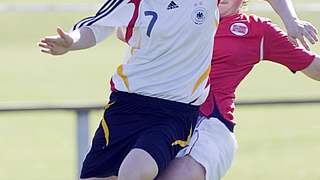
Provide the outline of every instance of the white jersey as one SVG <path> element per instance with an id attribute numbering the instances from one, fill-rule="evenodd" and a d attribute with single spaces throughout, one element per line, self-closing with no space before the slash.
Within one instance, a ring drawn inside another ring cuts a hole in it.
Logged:
<path id="1" fill-rule="evenodd" d="M 128 43 L 130 50 L 129 56 L 125 60 L 123 64 L 119 66 L 112 78 L 111 85 L 114 90 L 132 93 L 196 105 L 201 105 L 207 97 L 210 88 L 208 82 L 212 54 L 214 34 L 218 24 L 217 0 L 112 0 L 108 0 L 95 16 L 80 21 L 74 28 L 78 28 L 83 26 L 96 27 L 112 27 L 116 28 L 118 38 Z M 98 31 L 94 31 L 96 39 L 100 39 Z"/>

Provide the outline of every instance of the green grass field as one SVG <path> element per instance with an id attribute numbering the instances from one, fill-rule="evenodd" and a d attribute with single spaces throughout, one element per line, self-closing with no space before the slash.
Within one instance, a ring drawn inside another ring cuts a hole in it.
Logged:
<path id="1" fill-rule="evenodd" d="M 0 103 L 38 102 L 49 103 L 80 102 L 103 102 L 107 100 L 109 86 L 108 82 L 116 66 L 120 63 L 125 46 L 112 37 L 93 49 L 71 53 L 61 57 L 52 57 L 40 53 L 36 45 L 37 41 L 44 35 L 55 34 L 55 28 L 58 24 L 68 30 L 75 21 L 91 13 L 1 13 L 0 20 L 3 25 L 0 29 L 0 81 L 2 85 L 0 89 Z M 320 167 L 318 163 L 320 159 L 320 124 L 319 120 L 320 104 L 318 105 L 288 106 L 273 106 L 239 107 L 236 112 L 238 123 L 236 131 L 239 142 L 239 150 L 234 165 L 224 180 L 320 180 Z M 76 171 L 75 126 L 75 115 L 70 112 L 26 112 L 22 113 L 0 113 L 0 180 L 43 180 L 74 180 Z M 239 89 L 238 94 L 239 99 L 301 98 L 320 97 L 319 82 L 310 80 L 299 73 L 292 75 L 287 69 L 264 61 L 256 67 Z M 300 16 L 305 19 L 311 21 L 320 29 L 319 13 L 300 12 Z M 92 112 L 91 117 L 91 128 L 93 132 L 101 116 L 101 112 Z M 88 0 L 41 1 L 37 0 L 27 2 L 41 3 L 92 2 Z M 281 23 L 272 13 L 260 14 L 272 18 L 275 22 Z M 21 1 L 1 0 L 0 3 L 21 3 Z M 312 47 L 314 51 L 320 53 L 320 45 Z"/>

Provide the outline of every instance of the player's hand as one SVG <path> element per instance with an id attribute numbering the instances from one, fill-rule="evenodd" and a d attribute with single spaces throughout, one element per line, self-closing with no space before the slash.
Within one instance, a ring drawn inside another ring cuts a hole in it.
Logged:
<path id="1" fill-rule="evenodd" d="M 289 39 L 294 45 L 299 46 L 298 43 L 298 39 L 304 47 L 308 50 L 310 50 L 310 48 L 306 41 L 305 42 L 305 37 L 311 44 L 315 44 L 318 40 L 317 33 L 318 33 L 316 28 L 310 23 L 306 21 L 303 21 L 298 19 L 293 21 L 286 26 L 289 38 Z"/>
<path id="2" fill-rule="evenodd" d="M 59 27 L 58 26 L 57 31 L 58 35 L 54 36 L 47 36 L 41 39 L 38 45 L 40 48 L 41 52 L 53 55 L 61 55 L 67 53 L 70 49 L 73 43 L 73 40 L 71 36 Z"/>

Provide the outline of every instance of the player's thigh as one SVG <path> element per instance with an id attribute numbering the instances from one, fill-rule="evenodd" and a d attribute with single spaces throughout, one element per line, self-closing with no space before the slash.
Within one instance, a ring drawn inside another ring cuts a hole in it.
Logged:
<path id="1" fill-rule="evenodd" d="M 139 108 L 137 104 L 132 103 L 125 101 L 116 101 L 120 98 L 114 94 L 112 94 L 110 98 L 110 105 L 106 109 L 102 120 L 94 136 L 90 150 L 86 156 L 85 160 L 84 160 L 80 177 L 84 179 L 85 178 L 105 178 L 114 176 L 118 176 L 118 172 L 121 164 L 124 159 L 130 151 L 132 149 L 132 145 L 136 142 L 138 135 L 136 129 L 143 128 L 145 124 L 141 122 L 141 118 L 135 115 L 137 110 Z"/>
<path id="2" fill-rule="evenodd" d="M 91 150 L 87 155 L 82 168 L 81 178 L 104 177 L 116 176 L 124 159 L 128 156 L 129 152 L 133 149 L 142 149 L 150 155 L 155 161 L 159 172 L 165 169 L 171 160 L 174 159 L 178 151 L 182 149 L 180 146 L 189 138 L 198 114 L 198 109 L 181 103 L 174 102 L 136 95 L 119 93 L 121 94 L 117 94 L 114 102 L 111 97 L 111 105 L 105 112 L 104 117 L 94 137 Z M 137 162 L 137 160 L 131 161 L 125 164 L 122 172 L 129 172 L 125 169 L 138 168 L 137 163 L 132 166 L 130 162 Z M 149 166 L 149 173 L 154 174 L 154 166 Z M 139 168 L 137 172 L 141 172 Z"/>
<path id="3" fill-rule="evenodd" d="M 175 158 L 176 154 L 182 149 L 180 142 L 188 139 L 191 135 L 191 124 L 189 129 L 184 129 L 183 131 L 179 131 L 185 123 L 174 123 L 172 124 L 162 119 L 154 119 L 155 125 L 146 130 L 142 133 L 140 135 L 129 154 L 126 157 L 121 165 L 119 173 L 119 177 L 123 178 L 122 177 L 131 173 L 131 176 L 144 177 L 149 177 L 145 179 L 153 179 L 168 166 L 171 160 Z M 164 123 L 160 126 L 157 126 L 158 121 Z M 148 121 L 154 121 L 151 117 Z"/>
<path id="4" fill-rule="evenodd" d="M 162 172 L 156 180 L 204 180 L 205 178 L 205 170 L 203 166 L 194 160 L 191 156 L 187 155 L 186 156 L 179 158 L 177 158 L 170 162 L 170 164 L 166 170 L 165 169 L 163 173 Z"/>
<path id="5" fill-rule="evenodd" d="M 119 180 L 136 179 L 153 179 L 157 176 L 158 172 L 158 166 L 155 160 L 149 153 L 142 149 L 139 149 L 135 148 L 130 151 L 123 161 L 120 167 L 119 172 Z"/>
<path id="6" fill-rule="evenodd" d="M 195 130 L 188 147 L 182 150 L 178 153 L 177 157 L 182 157 L 188 155 L 190 156 L 205 169 L 205 175 L 207 180 L 220 180 L 231 166 L 235 153 L 237 147 L 237 143 L 234 137 L 233 133 L 230 132 L 222 122 L 215 118 L 203 118 L 200 122 Z"/>
<path id="7" fill-rule="evenodd" d="M 155 126 L 146 131 L 141 133 L 135 144 L 130 152 L 125 158 L 120 168 L 119 175 L 121 178 L 126 175 L 131 174 L 131 176 L 140 177 L 148 177 L 152 179 L 158 175 L 158 172 L 162 172 L 168 165 L 172 159 L 174 159 L 179 150 L 181 149 L 179 145 L 172 144 L 178 139 L 187 139 L 188 133 L 177 133 L 173 131 L 174 128 L 177 132 L 178 127 L 173 128 L 165 124 L 159 127 Z"/>

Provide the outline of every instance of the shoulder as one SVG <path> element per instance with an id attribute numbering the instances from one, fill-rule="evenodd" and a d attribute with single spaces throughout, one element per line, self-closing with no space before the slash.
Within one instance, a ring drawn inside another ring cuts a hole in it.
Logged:
<path id="1" fill-rule="evenodd" d="M 271 21 L 272 20 L 266 17 L 263 17 L 252 14 L 250 15 L 248 15 L 248 19 L 250 26 L 256 30 L 256 32 L 263 36 L 276 33 L 284 33 L 284 31 L 276 24 Z"/>
<path id="2" fill-rule="evenodd" d="M 249 15 L 245 13 L 241 13 L 236 15 L 223 18 L 222 19 L 221 23 L 219 25 L 218 35 L 225 32 L 232 31 L 239 31 L 246 32 L 248 33 L 243 33 L 241 34 L 246 34 L 246 36 L 255 37 L 260 37 L 266 35 L 265 33 L 268 33 L 268 31 L 272 31 L 273 32 L 274 30 L 278 31 L 279 29 L 277 25 L 273 23 L 272 22 L 269 18 L 259 16 L 252 14 Z"/>
<path id="3" fill-rule="evenodd" d="M 272 24 L 271 20 L 267 18 L 258 16 L 253 14 L 248 15 L 250 14 L 241 13 L 237 18 L 235 18 L 231 21 L 234 21 L 229 23 L 234 24 L 244 24 L 248 28 L 251 35 L 254 36 L 258 36 L 256 37 L 262 36 L 269 25 Z"/>
<path id="4" fill-rule="evenodd" d="M 272 23 L 271 19 L 267 18 L 268 17 L 263 17 L 252 14 L 248 15 L 247 16 L 247 20 L 251 25 L 252 27 L 259 28 L 260 31 L 262 31 L 267 28 L 270 27 L 274 26 L 275 24 Z"/>

